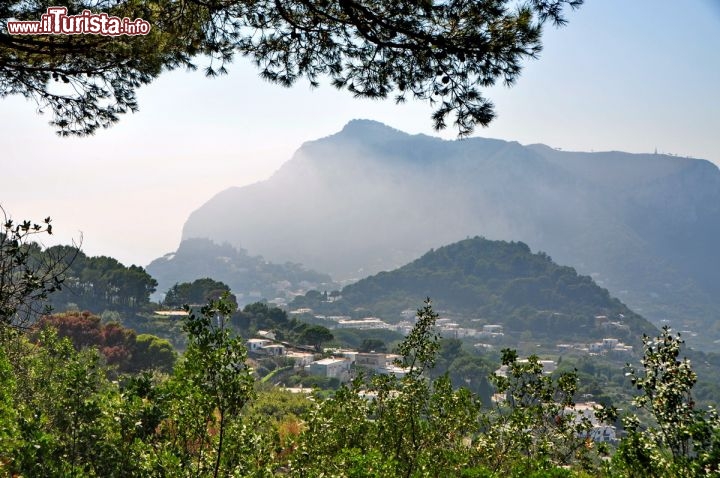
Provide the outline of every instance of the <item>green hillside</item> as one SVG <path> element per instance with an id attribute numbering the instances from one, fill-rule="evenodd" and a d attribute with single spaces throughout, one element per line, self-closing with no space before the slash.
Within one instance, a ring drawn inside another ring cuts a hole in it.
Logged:
<path id="1" fill-rule="evenodd" d="M 390 272 L 382 272 L 345 287 L 341 292 L 342 298 L 336 302 L 304 305 L 314 305 L 324 310 L 350 313 L 361 307 L 360 313 L 376 315 L 391 321 L 399 320 L 401 311 L 414 307 L 426 297 L 431 297 L 437 308 L 462 323 L 475 323 L 478 328 L 484 323 L 501 324 L 510 332 L 530 331 L 534 337 L 546 337 L 561 340 L 600 338 L 608 335 L 608 330 L 613 328 L 613 335 L 635 343 L 645 333 L 656 333 L 654 326 L 609 294 L 607 290 L 600 287 L 589 277 L 578 275 L 574 268 L 557 265 L 545 253 L 532 253 L 529 247 L 521 242 L 493 241 L 476 237 L 430 251 L 411 263 Z"/>

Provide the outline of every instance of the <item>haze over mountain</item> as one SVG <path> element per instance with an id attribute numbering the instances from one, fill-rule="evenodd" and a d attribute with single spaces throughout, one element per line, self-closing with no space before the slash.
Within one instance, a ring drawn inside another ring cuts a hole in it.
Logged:
<path id="1" fill-rule="evenodd" d="M 207 239 L 196 238 L 183 241 L 176 252 L 168 254 L 151 262 L 147 267 L 147 271 L 157 280 L 158 284 L 155 299 L 160 299 L 174 284 L 209 278 L 223 282 L 231 288 L 240 305 L 264 298 L 280 302 L 293 299 L 295 291 L 304 291 L 310 288 L 333 288 L 334 284 L 328 275 L 309 270 L 298 264 L 287 262 L 280 264 L 270 262 L 259 256 L 251 256 L 245 250 L 236 248 L 229 244 L 217 244 Z"/>
<path id="2" fill-rule="evenodd" d="M 705 346 L 718 337 L 717 319 L 720 314 L 720 170 L 708 161 L 654 154 L 633 154 L 618 152 L 581 153 L 558 151 L 543 145 L 523 146 L 514 142 L 477 138 L 451 142 L 423 135 L 412 136 L 372 121 L 354 120 L 337 134 L 304 144 L 286 164 L 268 180 L 243 187 L 230 188 L 216 195 L 190 216 L 183 229 L 183 238 L 208 237 L 217 242 L 228 242 L 275 262 L 293 261 L 330 274 L 337 280 L 356 278 L 397 267 L 432 249 L 473 235 L 524 242 L 591 277 L 638 312 L 656 322 L 668 319 L 677 328 L 704 329 Z"/>

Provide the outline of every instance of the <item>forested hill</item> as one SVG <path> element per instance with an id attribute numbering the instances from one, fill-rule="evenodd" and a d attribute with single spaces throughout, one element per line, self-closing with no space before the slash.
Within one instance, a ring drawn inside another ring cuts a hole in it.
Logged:
<path id="1" fill-rule="evenodd" d="M 596 284 L 590 277 L 578 275 L 574 268 L 558 265 L 545 253 L 532 253 L 529 247 L 521 242 L 493 241 L 476 237 L 430 251 L 418 259 L 391 272 L 382 272 L 343 288 L 341 302 L 346 308 L 363 307 L 379 314 L 399 313 L 403 309 L 415 307 L 427 296 L 431 297 L 437 308 L 469 318 L 480 318 L 485 322 L 501 324 L 511 331 L 530 331 L 535 336 L 553 336 L 559 339 L 588 338 L 599 338 L 608 334 L 608 325 L 612 322 L 627 325 L 624 335 L 636 341 L 644 333 L 656 333 L 654 326 L 637 314 Z"/>

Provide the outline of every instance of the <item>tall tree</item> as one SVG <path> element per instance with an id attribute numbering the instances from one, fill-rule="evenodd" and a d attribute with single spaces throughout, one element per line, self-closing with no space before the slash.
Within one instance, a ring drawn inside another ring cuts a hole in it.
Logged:
<path id="1" fill-rule="evenodd" d="M 680 357 L 684 342 L 679 335 L 674 335 L 669 327 L 664 326 L 659 337 L 643 336 L 644 355 L 640 362 L 643 369 L 637 369 L 628 364 L 626 374 L 639 393 L 633 400 L 633 405 L 651 415 L 654 423 L 649 426 L 642 424 L 639 416 L 631 413 L 623 417 L 623 424 L 628 436 L 620 446 L 614 462 L 626 476 L 720 476 L 720 417 L 716 409 L 703 410 L 696 408 L 692 390 L 697 381 L 697 375 L 691 366 L 690 360 Z"/>
<path id="2" fill-rule="evenodd" d="M 209 278 L 202 278 L 194 281 L 177 284 L 170 288 L 166 294 L 164 301 L 164 305 L 170 307 L 181 307 L 185 305 L 193 305 L 204 304 L 212 300 L 217 300 L 226 293 L 230 293 L 230 288 L 226 283 Z M 228 294 L 228 300 L 234 304 L 235 310 L 237 307 L 237 300 L 234 295 Z"/>
<path id="3" fill-rule="evenodd" d="M 183 442 L 183 458 L 188 469 L 192 469 L 195 476 L 228 476 L 229 472 L 223 469 L 223 463 L 229 467 L 232 460 L 223 454 L 228 445 L 225 440 L 230 421 L 238 417 L 244 406 L 254 395 L 252 370 L 247 365 L 247 353 L 241 337 L 231 335 L 225 324 L 235 307 L 226 294 L 218 300 L 211 301 L 201 309 L 199 314 L 189 314 L 183 329 L 188 333 L 189 344 L 182 361 L 178 366 L 170 386 L 176 393 L 176 425 Z M 209 433 L 210 428 L 217 433 Z"/>
<path id="4" fill-rule="evenodd" d="M 460 135 L 469 134 L 476 125 L 487 125 L 494 117 L 493 104 L 479 91 L 500 81 L 511 85 L 518 78 L 523 60 L 536 58 L 541 48 L 541 29 L 548 20 L 558 25 L 565 24 L 564 9 L 579 7 L 584 0 L 475 0 L 419 1 L 403 0 L 260 0 L 183 0 L 66 0 L 53 3 L 68 6 L 68 14 L 77 14 L 86 9 L 119 17 L 142 18 L 152 25 L 147 36 L 51 35 L 10 35 L 7 28 L 9 19 L 36 21 L 46 12 L 47 2 L 14 0 L 0 4 L 0 96 L 19 94 L 37 101 L 40 110 L 49 109 L 53 114 L 52 123 L 61 135 L 86 135 L 116 122 L 120 114 L 137 109 L 135 89 L 154 80 L 161 72 L 183 66 L 195 69 L 193 59 L 199 56 L 211 59 L 205 70 L 207 77 L 225 73 L 225 65 L 237 54 L 251 58 L 265 79 L 287 87 L 304 77 L 315 87 L 324 76 L 338 89 L 345 89 L 356 97 L 384 99 L 393 96 L 397 103 L 410 98 L 428 101 L 436 108 L 432 116 L 435 128 L 445 128 L 448 117 L 452 117 Z M 53 81 L 67 87 L 53 88 Z"/>
<path id="5" fill-rule="evenodd" d="M 465 445 L 466 439 L 477 433 L 479 404 L 466 389 L 453 390 L 447 376 L 430 381 L 425 373 L 433 367 L 439 347 L 439 338 L 435 332 L 435 322 L 438 318 L 428 300 L 423 308 L 419 310 L 416 325 L 399 347 L 406 373 L 401 379 L 391 375 L 376 375 L 368 381 L 358 378 L 347 387 L 343 387 L 332 397 L 318 403 L 317 408 L 310 416 L 290 462 L 291 476 L 351 476 L 372 477 L 461 476 L 460 471 L 470 465 L 475 448 Z"/>
<path id="6" fill-rule="evenodd" d="M 322 344 L 333 340 L 334 336 L 326 327 L 319 325 L 311 325 L 302 331 L 299 337 L 300 341 L 305 344 L 309 344 L 314 346 L 316 350 L 320 351 Z"/>

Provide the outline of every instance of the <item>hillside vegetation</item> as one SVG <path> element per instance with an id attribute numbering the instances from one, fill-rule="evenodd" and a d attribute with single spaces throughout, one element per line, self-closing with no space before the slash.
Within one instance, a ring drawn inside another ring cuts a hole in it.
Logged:
<path id="1" fill-rule="evenodd" d="M 430 251 L 414 261 L 390 272 L 382 272 L 342 288 L 340 300 L 330 302 L 309 301 L 307 296 L 298 298 L 292 305 L 309 306 L 320 313 L 354 313 L 355 309 L 362 308 L 362 314 L 371 314 L 395 321 L 399 320 L 401 311 L 412 307 L 426 297 L 432 297 L 437 308 L 447 314 L 459 316 L 467 320 L 480 319 L 481 323 L 500 324 L 512 332 L 530 331 L 535 338 L 551 338 L 555 340 L 592 339 L 601 338 L 609 332 L 602 325 L 614 322 L 627 326 L 614 332 L 637 343 L 643 333 L 656 333 L 655 327 L 609 294 L 607 290 L 600 287 L 589 277 L 580 275 L 572 268 L 556 264 L 546 253 L 533 253 L 525 243 L 497 241 L 476 237 Z"/>
<path id="2" fill-rule="evenodd" d="M 397 348 L 406 371 L 402 379 L 392 375 L 360 376 L 328 397 L 313 395 L 312 401 L 265 388 L 256 382 L 242 339 L 224 327 L 235 305 L 220 299 L 184 319 L 188 348 L 170 373 L 129 374 L 116 381 L 95 347 L 75 348 L 69 339 L 63 339 L 48 325 L 35 336 L 20 334 L 0 324 L 0 473 L 7 476 L 96 477 L 284 476 L 297 478 L 326 476 L 375 478 L 459 476 L 468 478 L 531 477 L 696 477 L 720 475 L 720 420 L 714 410 L 697 409 L 691 395 L 696 378 L 688 361 L 680 359 L 681 342 L 666 329 L 657 339 L 644 339 L 644 367 L 627 371 L 640 393 L 622 419 L 627 437 L 594 442 L 598 432 L 614 430 L 605 424 L 618 418 L 611 407 L 586 411 L 576 406 L 578 375 L 571 371 L 547 376 L 536 355 L 521 362 L 514 350 L 502 350 L 502 364 L 508 368 L 506 376 L 491 375 L 489 382 L 502 400 L 484 404 L 466 388 L 455 388 L 448 375 L 430 376 L 442 350 L 434 329 L 438 317 L 428 301 L 418 313 L 415 327 Z"/>

